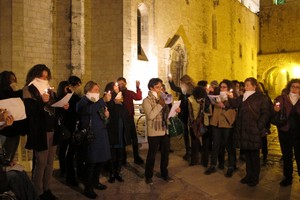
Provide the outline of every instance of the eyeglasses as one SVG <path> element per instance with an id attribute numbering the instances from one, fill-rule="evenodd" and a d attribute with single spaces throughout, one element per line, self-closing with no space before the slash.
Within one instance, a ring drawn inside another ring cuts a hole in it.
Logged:
<path id="1" fill-rule="evenodd" d="M 296 86 L 292 85 L 291 88 L 296 89 L 300 89 L 300 86 Z"/>

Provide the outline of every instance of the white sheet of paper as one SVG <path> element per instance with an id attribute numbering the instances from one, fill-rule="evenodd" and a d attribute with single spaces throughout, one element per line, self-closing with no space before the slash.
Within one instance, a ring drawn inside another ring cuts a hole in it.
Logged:
<path id="1" fill-rule="evenodd" d="M 212 104 L 220 103 L 221 101 L 220 96 L 218 95 L 208 95 L 209 98 Z"/>
<path id="2" fill-rule="evenodd" d="M 26 119 L 25 107 L 23 101 L 22 102 L 21 98 L 10 98 L 8 99 L 0 100 L 0 108 L 5 108 L 8 112 L 10 114 L 13 116 L 15 122 L 16 121 Z"/>
<path id="3" fill-rule="evenodd" d="M 59 101 L 51 105 L 53 107 L 62 107 L 66 105 L 69 101 L 72 95 L 73 95 L 73 91 L 72 93 L 68 93 Z"/>
<path id="4" fill-rule="evenodd" d="M 178 101 L 174 101 L 174 102 L 168 116 L 168 118 L 173 117 L 177 114 L 175 110 L 180 106 L 181 101 L 180 100 Z"/>

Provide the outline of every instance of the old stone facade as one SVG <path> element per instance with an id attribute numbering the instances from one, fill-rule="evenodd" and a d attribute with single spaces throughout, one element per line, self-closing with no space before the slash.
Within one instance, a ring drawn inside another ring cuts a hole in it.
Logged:
<path id="1" fill-rule="evenodd" d="M 286 0 L 284 4 L 275 5 L 273 0 L 261 0 L 260 21 L 260 41 L 258 57 L 258 78 L 264 82 L 268 89 L 272 98 L 279 94 L 289 80 L 293 78 L 300 78 L 300 39 L 299 35 L 300 29 L 300 20 L 299 16 L 300 10 L 300 0 Z"/>
<path id="2" fill-rule="evenodd" d="M 129 87 L 133 89 L 136 78 L 141 81 L 144 95 L 147 91 L 146 84 L 151 77 L 160 77 L 165 80 L 168 73 L 172 73 L 177 80 L 182 74 L 187 73 L 196 81 L 203 79 L 212 80 L 220 80 L 224 78 L 242 80 L 247 77 L 257 75 L 257 59 L 259 31 L 258 16 L 237 0 L 204 1 L 200 0 L 167 0 L 163 1 L 151 0 L 42 0 L 0 0 L 0 70 L 13 70 L 17 75 L 20 85 L 24 84 L 25 77 L 29 68 L 38 63 L 44 63 L 49 66 L 53 74 L 53 87 L 72 74 L 80 76 L 84 82 L 91 80 L 97 81 L 103 90 L 106 83 L 122 75 L 128 79 Z M 138 50 L 143 50 L 140 55 Z"/>

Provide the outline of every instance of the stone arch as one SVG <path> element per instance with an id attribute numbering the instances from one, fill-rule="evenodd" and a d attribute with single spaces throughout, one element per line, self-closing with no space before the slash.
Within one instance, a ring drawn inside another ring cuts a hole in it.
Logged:
<path id="1" fill-rule="evenodd" d="M 186 75 L 186 69 L 188 62 L 187 52 L 185 46 L 184 42 L 181 37 L 182 36 L 176 35 L 167 43 L 165 47 L 166 53 L 165 58 L 166 62 L 165 63 L 166 71 L 168 74 L 172 74 L 175 84 L 179 85 L 179 80 L 185 73 Z"/>
<path id="2" fill-rule="evenodd" d="M 264 83 L 265 86 L 269 93 L 269 95 L 272 99 L 281 94 L 282 89 L 286 86 L 287 82 L 290 80 L 290 76 L 289 71 L 282 67 L 277 66 L 273 66 L 268 69 L 263 73 L 261 82 Z"/>

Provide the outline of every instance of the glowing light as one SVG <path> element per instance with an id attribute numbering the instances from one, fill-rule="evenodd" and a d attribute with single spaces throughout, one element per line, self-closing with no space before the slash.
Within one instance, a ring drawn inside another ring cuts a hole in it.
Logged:
<path id="1" fill-rule="evenodd" d="M 296 78 L 300 78 L 300 67 L 298 66 L 296 67 L 294 67 L 293 70 L 293 77 Z"/>
<path id="2" fill-rule="evenodd" d="M 281 72 L 283 74 L 287 72 L 287 70 L 286 69 L 282 69 Z"/>

